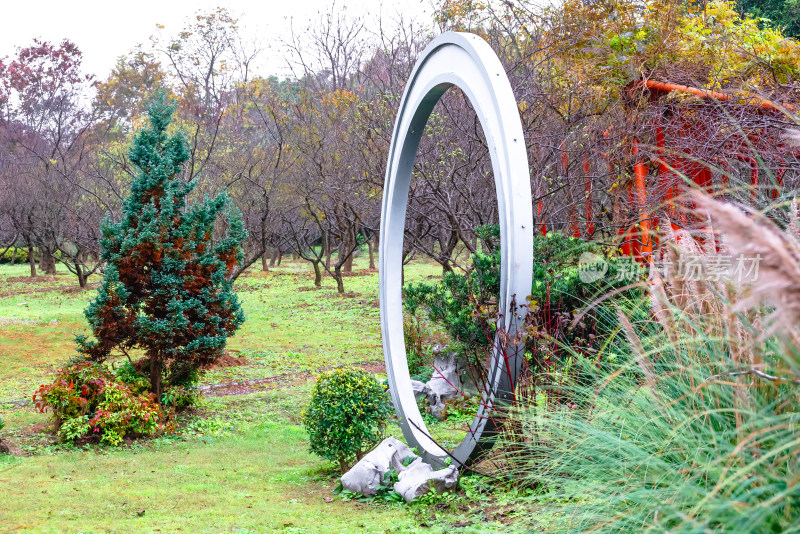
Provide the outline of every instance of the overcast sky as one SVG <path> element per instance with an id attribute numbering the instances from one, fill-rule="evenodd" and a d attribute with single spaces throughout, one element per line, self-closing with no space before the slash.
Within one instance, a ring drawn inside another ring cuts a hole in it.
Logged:
<path id="1" fill-rule="evenodd" d="M 333 0 L 139 0 L 129 2 L 117 2 L 106 0 L 11 0 L 3 3 L 2 26 L 0 30 L 0 57 L 11 56 L 17 47 L 30 45 L 35 37 L 56 43 L 66 38 L 74 42 L 84 54 L 84 71 L 102 79 L 106 78 L 118 57 L 127 53 L 139 43 L 147 43 L 156 30 L 156 24 L 163 24 L 167 33 L 174 34 L 181 30 L 185 21 L 199 10 L 211 10 L 219 6 L 227 7 L 234 16 L 238 16 L 244 35 L 249 39 L 257 37 L 264 46 L 287 37 L 290 18 L 297 27 L 304 27 L 310 19 L 317 19 L 319 11 L 328 12 L 334 4 Z M 428 18 L 432 11 L 429 0 L 343 0 L 337 0 L 335 6 L 351 15 L 376 14 L 380 11 L 387 16 L 400 12 L 405 16 Z M 286 74 L 286 68 L 282 60 L 267 50 L 261 55 L 261 74 Z"/>

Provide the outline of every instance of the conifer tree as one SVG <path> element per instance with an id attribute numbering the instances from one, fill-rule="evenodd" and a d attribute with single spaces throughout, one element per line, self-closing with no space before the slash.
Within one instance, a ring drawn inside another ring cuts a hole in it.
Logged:
<path id="1" fill-rule="evenodd" d="M 186 141 L 180 132 L 171 135 L 167 133 L 175 104 L 162 94 L 155 97 L 149 108 L 149 126 L 136 135 L 128 157 L 138 170 L 124 203 L 120 222 L 104 222 L 101 242 L 102 258 L 106 263 L 105 275 L 97 296 L 84 312 L 95 339 L 78 336 L 79 351 L 93 361 L 103 361 L 113 354 L 129 354 L 130 349 L 140 349 L 149 361 L 151 391 L 161 400 L 163 374 L 169 383 L 199 365 L 212 362 L 221 355 L 227 340 L 244 321 L 244 316 L 228 275 L 242 259 L 241 241 L 247 236 L 240 215 L 224 194 L 187 206 L 187 198 L 196 182 L 185 182 L 181 175 L 189 154 Z M 222 237 L 214 240 L 215 229 L 220 230 Z"/>

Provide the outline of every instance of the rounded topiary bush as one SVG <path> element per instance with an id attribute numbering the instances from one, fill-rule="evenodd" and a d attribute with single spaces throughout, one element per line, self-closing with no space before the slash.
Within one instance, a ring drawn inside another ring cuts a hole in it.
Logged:
<path id="1" fill-rule="evenodd" d="M 343 473 L 354 460 L 360 459 L 366 451 L 380 441 L 390 416 L 393 412 L 387 397 L 385 387 L 371 374 L 359 369 L 345 368 L 323 373 L 319 378 L 314 388 L 311 401 L 303 415 L 303 423 L 310 436 L 310 450 L 321 457 L 338 463 Z"/>

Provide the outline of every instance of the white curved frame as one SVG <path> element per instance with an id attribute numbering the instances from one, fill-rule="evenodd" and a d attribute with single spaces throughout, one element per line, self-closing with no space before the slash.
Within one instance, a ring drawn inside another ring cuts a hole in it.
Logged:
<path id="1" fill-rule="evenodd" d="M 493 443 L 497 419 L 487 417 L 497 402 L 513 396 L 514 383 L 522 362 L 522 347 L 505 347 L 505 355 L 496 339 L 483 401 L 469 433 L 453 453 L 449 454 L 431 439 L 420 413 L 411 387 L 403 335 L 402 286 L 402 254 L 409 187 L 415 159 L 421 136 L 430 114 L 443 93 L 452 86 L 458 86 L 470 100 L 480 120 L 491 156 L 497 194 L 502 253 L 498 330 L 504 329 L 513 338 L 516 332 L 518 317 L 509 312 L 512 300 L 523 306 L 531 291 L 532 273 L 533 221 L 528 161 L 518 109 L 510 84 L 500 61 L 488 44 L 475 34 L 449 32 L 441 35 L 429 44 L 418 59 L 403 95 L 395 125 L 385 179 L 380 237 L 380 302 L 382 338 L 390 391 L 402 430 L 409 445 L 416 447 L 427 461 L 440 465 L 448 455 L 460 464 L 467 464 Z"/>

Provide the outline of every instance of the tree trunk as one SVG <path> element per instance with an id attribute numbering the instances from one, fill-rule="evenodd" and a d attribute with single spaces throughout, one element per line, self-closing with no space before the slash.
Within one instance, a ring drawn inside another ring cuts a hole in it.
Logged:
<path id="1" fill-rule="evenodd" d="M 282 250 L 278 249 L 276 249 L 277 261 L 277 266 L 280 266 L 282 261 L 283 255 L 283 254 Z"/>
<path id="2" fill-rule="evenodd" d="M 458 243 L 458 233 L 453 230 L 450 231 L 448 236 L 446 231 L 442 228 L 439 238 L 440 252 L 437 260 L 442 265 L 443 273 L 452 272 L 452 265 L 451 265 L 453 253 Z"/>
<path id="3" fill-rule="evenodd" d="M 278 257 L 279 253 L 277 248 L 273 248 L 271 257 L 269 265 L 269 267 L 275 267 Z"/>
<path id="4" fill-rule="evenodd" d="M 339 246 L 339 254 L 341 257 L 342 251 L 351 252 L 343 264 L 343 272 L 351 273 L 353 269 L 353 264 L 355 253 L 356 252 L 351 250 L 356 246 L 356 242 L 355 229 L 351 226 L 344 234 L 346 237 Z"/>
<path id="5" fill-rule="evenodd" d="M 78 278 L 80 288 L 85 288 L 87 284 L 87 277 L 85 273 L 80 264 L 75 265 L 76 269 L 76 273 Z"/>
<path id="6" fill-rule="evenodd" d="M 325 249 L 324 253 L 326 257 L 325 263 L 326 269 L 330 269 L 332 252 L 332 249 L 329 238 L 327 234 L 324 235 L 323 241 Z"/>
<path id="7" fill-rule="evenodd" d="M 314 261 L 311 263 L 313 263 L 315 274 L 315 278 L 314 285 L 317 287 L 321 287 L 322 275 L 322 270 L 320 265 L 320 261 Z"/>
<path id="8" fill-rule="evenodd" d="M 30 267 L 31 277 L 36 277 L 36 264 L 34 250 L 33 246 L 29 244 L 28 249 L 29 261 Z"/>
<path id="9" fill-rule="evenodd" d="M 47 275 L 55 275 L 56 273 L 55 257 L 53 255 L 53 251 L 50 247 L 46 246 L 42 246 L 40 249 L 40 256 L 39 269 L 43 271 Z"/>
<path id="10" fill-rule="evenodd" d="M 342 268 L 343 272 L 350 273 L 353 271 L 353 260 L 354 254 L 351 254 L 344 263 Z"/>
<path id="11" fill-rule="evenodd" d="M 374 249 L 373 242 L 372 238 L 371 238 L 367 240 L 368 251 L 369 257 L 369 269 L 373 271 L 376 267 L 375 268 Z"/>
<path id="12" fill-rule="evenodd" d="M 16 246 L 14 246 L 13 252 L 12 252 L 10 260 L 10 265 L 13 266 L 15 265 L 15 261 L 17 252 Z"/>
<path id="13" fill-rule="evenodd" d="M 261 221 L 261 247 L 262 255 L 261 253 L 262 271 L 264 272 L 268 272 L 267 259 L 268 244 L 267 235 L 267 223 L 269 212 L 269 203 L 270 199 L 268 195 L 265 194 L 265 209 L 262 214 Z"/>
<path id="14" fill-rule="evenodd" d="M 150 357 L 150 376 L 151 392 L 155 394 L 157 403 L 161 404 L 162 388 L 162 363 L 160 357 L 154 355 Z"/>
<path id="15" fill-rule="evenodd" d="M 337 284 L 337 290 L 340 294 L 344 294 L 344 287 L 343 282 L 342 269 L 341 264 L 337 264 L 334 269 L 334 276 L 336 280 Z"/>

